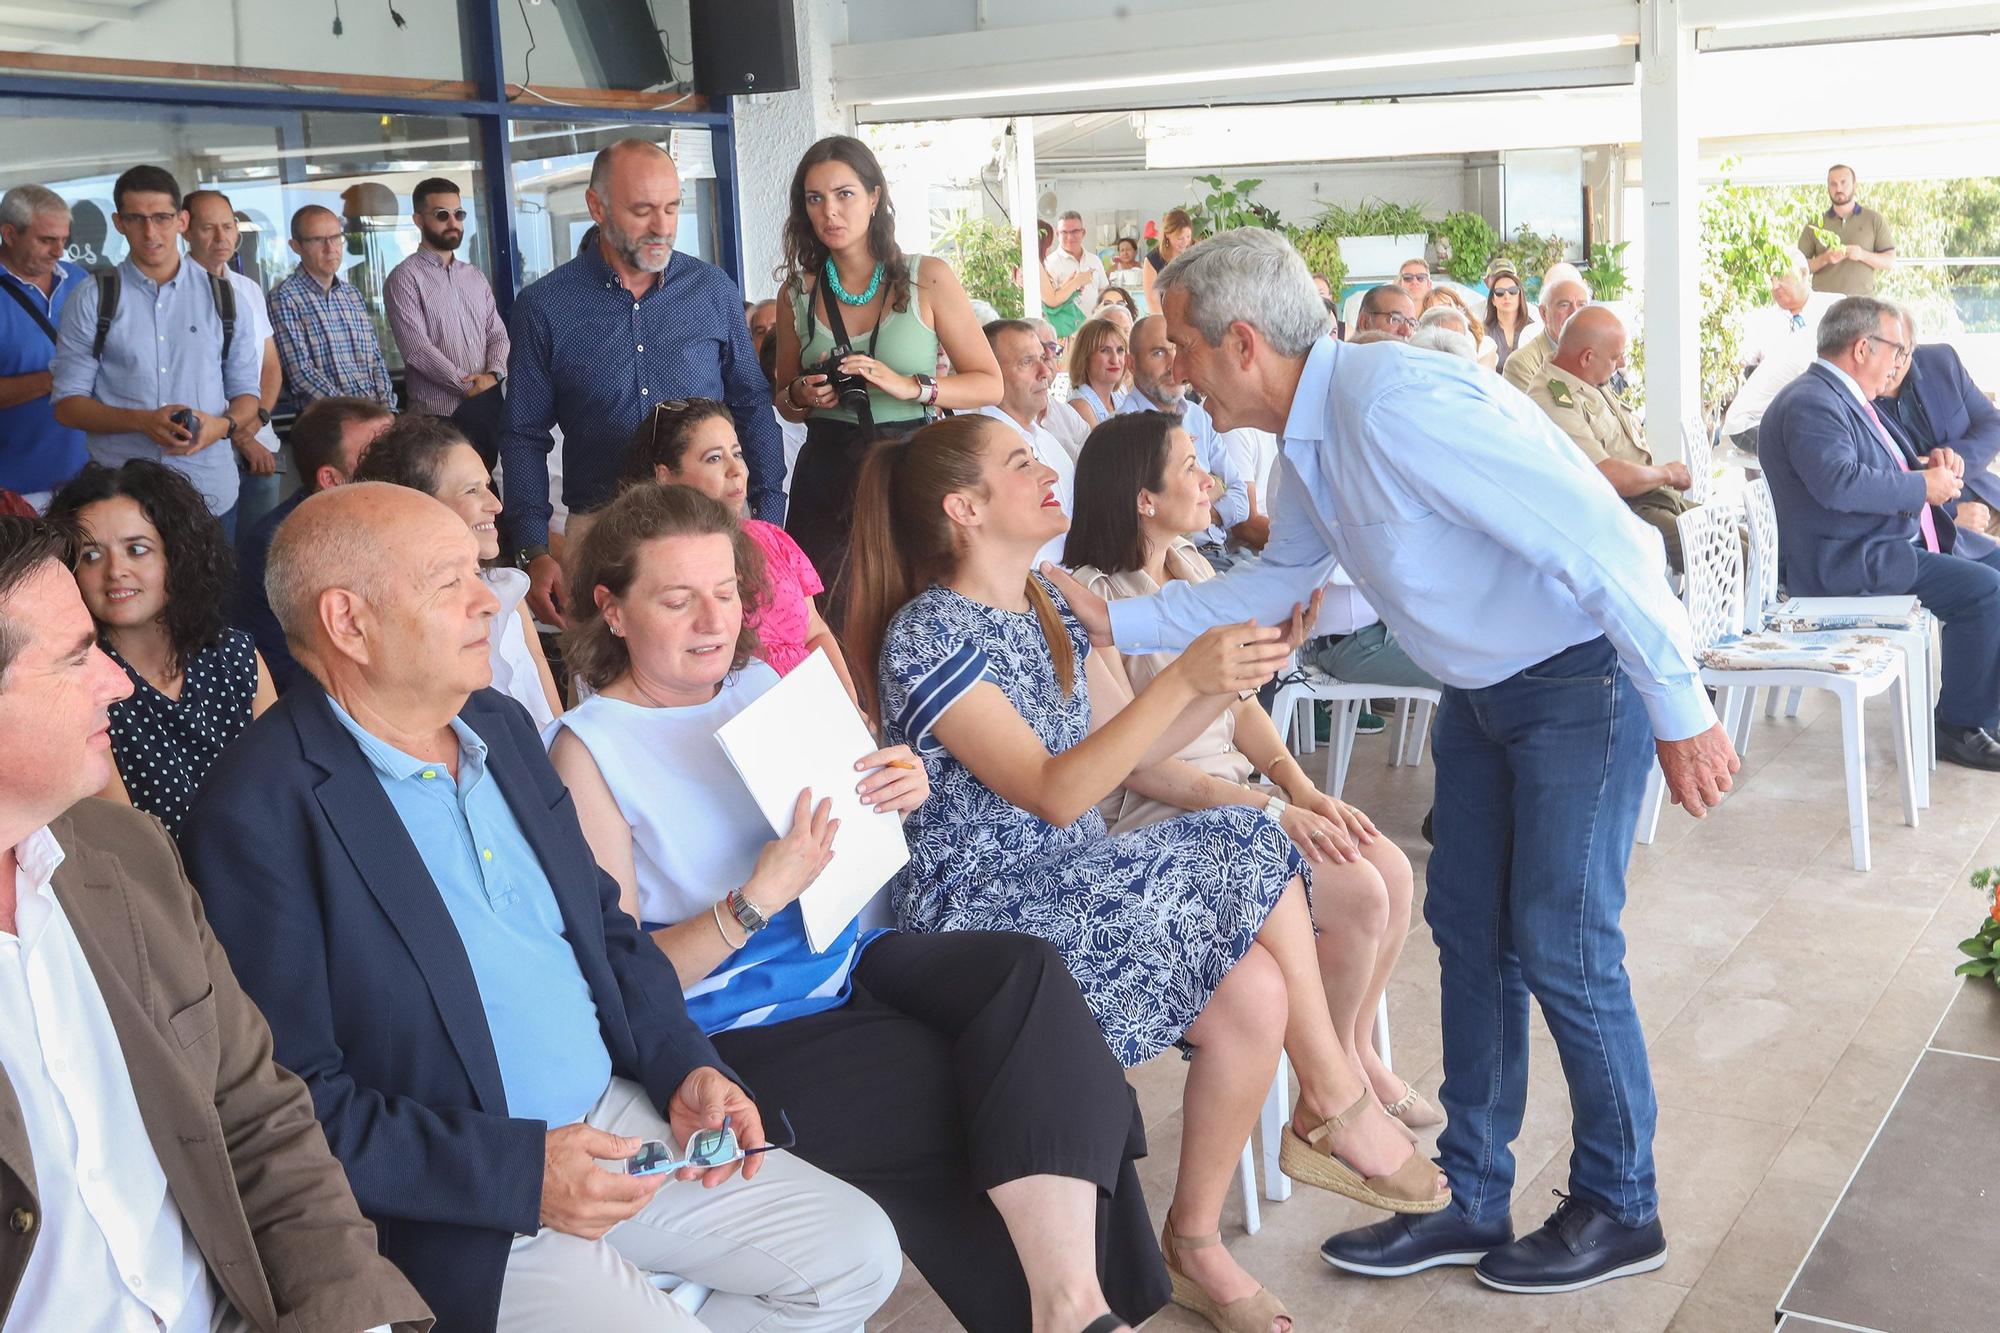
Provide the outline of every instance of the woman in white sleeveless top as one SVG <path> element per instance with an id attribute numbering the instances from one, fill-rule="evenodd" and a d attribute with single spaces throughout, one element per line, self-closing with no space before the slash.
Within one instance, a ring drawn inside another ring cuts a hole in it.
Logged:
<path id="1" fill-rule="evenodd" d="M 742 614 L 758 600 L 759 551 L 726 506 L 687 486 L 633 486 L 601 511 L 574 555 L 564 659 L 594 690 L 550 731 L 551 760 L 571 792 L 594 857 L 680 975 L 690 1014 L 765 1107 L 786 1109 L 797 1134 L 796 1154 L 870 1195 L 895 1222 L 904 1248 L 961 1325 L 978 1332 L 1033 1328 L 1113 1333 L 1164 1305 L 1169 1290 L 1135 1170 L 1137 1109 L 1084 1001 L 1052 947 L 1021 934 L 913 935 L 848 926 L 820 952 L 812 949 L 797 902 L 831 857 L 837 827 L 801 792 L 791 832 L 777 840 L 714 738 L 716 729 L 778 684 Z M 930 795 L 925 769 L 905 746 L 863 756 L 853 777 L 873 810 L 906 813 Z"/>
<path id="2" fill-rule="evenodd" d="M 355 482 L 377 481 L 400 485 L 429 494 L 457 512 L 477 538 L 482 566 L 499 558 L 499 541 L 496 523 L 502 504 L 491 488 L 490 477 L 476 450 L 449 419 L 407 414 L 365 450 L 354 477 Z M 524 600 L 528 585 L 527 574 L 511 567 L 487 566 L 480 575 L 501 602 L 490 631 L 489 655 L 493 670 L 492 687 L 521 703 L 541 730 L 563 712 L 560 696 Z"/>

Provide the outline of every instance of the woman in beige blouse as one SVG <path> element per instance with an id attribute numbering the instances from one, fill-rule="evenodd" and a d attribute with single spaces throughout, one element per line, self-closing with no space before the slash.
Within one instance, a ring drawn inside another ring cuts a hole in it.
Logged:
<path id="1" fill-rule="evenodd" d="M 1412 879 L 1410 861 L 1361 811 L 1320 791 L 1285 748 L 1272 721 L 1252 695 L 1233 705 L 1173 759 L 1133 774 L 1100 808 L 1113 833 L 1159 821 L 1184 811 L 1231 805 L 1260 807 L 1275 818 L 1312 864 L 1311 893 L 1324 985 L 1336 1032 L 1390 1114 L 1414 1130 L 1438 1125 L 1443 1117 L 1380 1059 L 1370 1040 L 1371 1023 L 1410 926 Z M 1169 580 L 1206 581 L 1214 572 L 1187 536 L 1212 524 L 1206 477 L 1189 436 L 1168 413 L 1144 412 L 1117 416 L 1093 430 L 1078 460 L 1073 519 L 1063 559 L 1081 581 L 1108 599 L 1152 594 Z M 1133 689 L 1140 689 L 1173 659 L 1173 653 L 1121 658 Z M 1249 786 L 1259 772 L 1276 787 Z"/>

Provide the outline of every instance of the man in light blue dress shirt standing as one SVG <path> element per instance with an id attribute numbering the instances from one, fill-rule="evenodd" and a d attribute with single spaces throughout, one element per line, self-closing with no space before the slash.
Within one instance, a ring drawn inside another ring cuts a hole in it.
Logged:
<path id="1" fill-rule="evenodd" d="M 100 303 L 97 284 L 81 285 L 64 306 L 52 367 L 54 416 L 61 425 L 83 430 L 91 459 L 114 467 L 132 458 L 147 458 L 180 472 L 195 485 L 232 538 L 239 483 L 235 452 L 227 444 L 233 434 L 259 429 L 261 344 L 248 311 L 236 313 L 234 333 L 225 338 L 224 313 L 208 272 L 181 256 L 180 240 L 189 222 L 179 186 L 169 172 L 144 164 L 127 170 L 114 184 L 115 224 L 131 251 L 118 270 L 118 303 L 100 352 L 96 348 Z"/>
<path id="2" fill-rule="evenodd" d="M 1702 688 L 1683 611 L 1669 593 L 1662 545 L 1525 396 L 1462 359 L 1392 344 L 1336 343 L 1304 263 L 1276 233 L 1237 230 L 1212 239 L 1166 268 L 1158 283 L 1180 373 L 1198 387 L 1218 425 L 1279 432 L 1284 472 L 1262 561 L 1211 581 L 1107 605 L 1065 577 L 1058 581 L 1094 638 L 1129 653 L 1179 649 L 1215 623 L 1280 620 L 1342 565 L 1417 662 L 1446 685 L 1436 727 L 1435 837 L 1424 912 L 1440 949 L 1447 1125 L 1438 1144 L 1454 1203 L 1436 1215 L 1401 1216 L 1329 1239 L 1321 1253 L 1338 1268 L 1391 1277 L 1443 1264 L 1476 1264 L 1480 1280 L 1507 1291 L 1563 1291 L 1662 1266 L 1665 1256 L 1651 1146 L 1656 1110 L 1644 1041 L 1623 963 L 1624 873 L 1646 777 L 1657 754 L 1676 802 L 1698 817 L 1726 793 L 1737 761 Z M 1541 1229 L 1513 1240 L 1511 1147 L 1526 1110 L 1530 994 L 1541 1004 L 1569 1082 L 1575 1125 L 1569 1196 Z"/>

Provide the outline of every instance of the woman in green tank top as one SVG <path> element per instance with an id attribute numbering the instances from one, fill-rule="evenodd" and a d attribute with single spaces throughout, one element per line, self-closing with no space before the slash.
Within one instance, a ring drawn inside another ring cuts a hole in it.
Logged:
<path id="1" fill-rule="evenodd" d="M 831 136 L 808 148 L 791 182 L 780 305 L 790 316 L 778 320 L 774 403 L 782 418 L 807 424 L 807 436 L 792 474 L 786 528 L 827 583 L 821 612 L 837 632 L 843 628 L 847 536 L 861 463 L 876 439 L 907 434 L 925 423 L 934 409 L 970 410 L 1000 402 L 1002 387 L 998 366 L 965 293 L 952 269 L 937 257 L 902 254 L 895 241 L 894 212 L 880 165 L 866 145 L 849 136 Z M 867 386 L 867 420 L 842 398 L 829 370 Z M 847 337 L 844 346 L 837 341 L 826 312 L 831 304 Z M 941 348 L 954 372 L 937 379 Z"/>

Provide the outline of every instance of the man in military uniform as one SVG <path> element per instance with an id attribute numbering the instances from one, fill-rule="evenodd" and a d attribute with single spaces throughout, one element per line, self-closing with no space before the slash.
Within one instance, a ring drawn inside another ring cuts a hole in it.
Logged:
<path id="1" fill-rule="evenodd" d="M 1641 427 L 1622 401 L 1604 387 L 1624 364 L 1627 336 L 1618 314 L 1605 307 L 1588 306 L 1568 318 L 1555 351 L 1527 389 L 1531 398 L 1573 441 L 1639 517 L 1662 533 L 1670 566 L 1680 572 L 1682 560 L 1676 517 L 1693 506 L 1683 493 L 1693 482 L 1687 465 L 1678 461 L 1657 465 L 1644 445 Z"/>
<path id="2" fill-rule="evenodd" d="M 1545 280 L 1540 303 L 1541 325 L 1534 333 L 1524 337 L 1519 346 L 1508 358 L 1502 373 L 1507 382 L 1527 393 L 1542 380 L 1544 368 L 1555 352 L 1567 322 L 1575 312 L 1587 305 L 1591 298 L 1590 289 L 1578 279 L 1549 277 Z"/>

